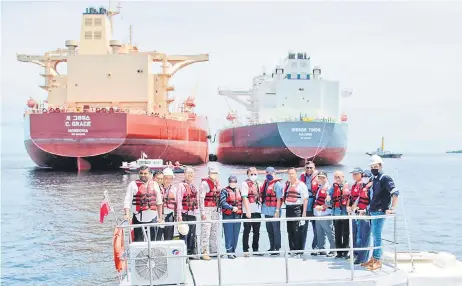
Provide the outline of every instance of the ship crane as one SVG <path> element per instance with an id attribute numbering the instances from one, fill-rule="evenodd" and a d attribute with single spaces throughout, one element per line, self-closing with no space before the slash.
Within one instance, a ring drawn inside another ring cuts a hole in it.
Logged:
<path id="1" fill-rule="evenodd" d="M 254 94 L 253 90 L 234 90 L 219 88 L 218 92 L 220 96 L 221 95 L 229 98 L 244 106 L 251 114 L 249 120 L 251 124 L 258 122 L 258 109 L 257 100 Z"/>

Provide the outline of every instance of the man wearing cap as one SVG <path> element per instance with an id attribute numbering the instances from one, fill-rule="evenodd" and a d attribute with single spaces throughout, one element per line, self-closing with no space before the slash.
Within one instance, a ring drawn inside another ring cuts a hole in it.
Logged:
<path id="1" fill-rule="evenodd" d="M 189 166 L 185 168 L 184 174 L 185 180 L 178 184 L 177 192 L 176 197 L 178 222 L 186 221 L 196 221 L 196 217 L 198 205 L 198 193 L 193 183 L 194 177 L 194 169 Z M 196 231 L 196 224 L 189 224 L 188 231 L 187 235 L 180 232 L 180 239 L 184 240 L 186 244 L 187 248 L 187 255 L 193 255 L 197 254 Z M 190 257 L 190 259 L 195 259 L 195 257 Z M 178 228 L 180 229 L 180 225 Z"/>
<path id="2" fill-rule="evenodd" d="M 334 171 L 334 182 L 332 186 L 329 191 L 330 195 L 332 199 L 332 216 L 347 216 L 347 208 L 348 200 L 350 195 L 350 191 L 349 184 L 345 181 L 343 172 L 339 171 Z M 336 248 L 340 249 L 341 248 L 345 249 L 349 247 L 349 221 L 344 219 L 334 220 L 334 228 Z M 344 250 L 342 251 L 337 251 L 337 255 L 336 258 L 342 258 L 349 259 L 348 250 Z"/>
<path id="3" fill-rule="evenodd" d="M 356 213 L 356 207 L 354 207 L 364 186 L 362 177 L 363 171 L 360 167 L 356 167 L 349 173 L 352 174 L 353 182 L 351 189 L 350 195 L 348 200 L 347 209 L 348 214 L 352 214 Z M 353 247 L 356 248 L 358 247 L 357 243 L 359 235 L 358 230 L 358 226 L 361 220 L 353 220 L 352 223 L 353 230 L 352 231 L 353 243 Z M 357 257 L 358 252 L 355 249 L 354 256 Z M 358 264 L 357 262 L 355 259 L 355 263 Z"/>
<path id="4" fill-rule="evenodd" d="M 260 188 L 261 184 L 258 180 L 258 173 L 256 167 L 251 167 L 247 169 L 247 174 L 248 178 L 242 183 L 241 192 L 243 200 L 243 206 L 244 211 L 247 215 L 242 218 L 247 218 L 249 213 L 252 219 L 261 219 L 261 213 Z M 242 238 L 244 255 L 246 257 L 248 256 L 249 248 L 249 237 L 251 228 L 253 232 L 252 245 L 252 249 L 254 253 L 259 251 L 260 225 L 262 224 L 259 222 L 244 222 L 244 229 Z M 254 255 L 260 256 L 263 254 L 255 254 Z"/>
<path id="5" fill-rule="evenodd" d="M 315 168 L 315 164 L 311 161 L 307 161 L 305 165 L 305 172 L 300 176 L 300 180 L 306 184 L 308 190 L 309 196 L 306 216 L 309 217 L 315 216 L 313 214 L 313 207 L 316 193 L 318 189 L 318 183 L 317 176 L 318 172 Z M 311 246 L 313 250 L 317 248 L 317 237 L 315 224 L 316 222 L 315 220 L 311 220 L 312 227 L 313 231 L 313 238 Z M 309 225 L 309 221 L 305 221 L 308 222 L 303 226 L 302 233 L 303 249 L 305 249 L 306 239 Z M 316 255 L 316 252 L 313 252 L 312 255 Z"/>
<path id="6" fill-rule="evenodd" d="M 220 191 L 220 207 L 222 208 L 223 216 L 223 220 L 231 220 L 240 219 L 242 215 L 242 197 L 239 189 L 237 186 L 237 177 L 232 175 L 228 179 L 228 186 Z M 225 244 L 226 250 L 229 259 L 235 259 L 236 255 L 230 253 L 235 253 L 237 245 L 241 223 L 223 223 L 224 232 L 225 236 Z M 250 218 L 250 214 L 248 214 L 248 218 Z"/>
<path id="7" fill-rule="evenodd" d="M 174 222 L 175 218 L 175 212 L 177 208 L 176 204 L 176 189 L 172 187 L 172 183 L 174 176 L 172 169 L 166 167 L 163 171 L 163 180 L 162 187 L 164 191 L 163 198 L 163 207 L 164 218 L 165 222 Z M 163 230 L 163 236 L 164 240 L 172 240 L 174 233 L 174 225 L 170 226 L 165 226 Z"/>
<path id="8" fill-rule="evenodd" d="M 393 179 L 388 175 L 384 174 L 382 170 L 383 166 L 383 162 L 382 158 L 374 154 L 371 158 L 370 169 L 373 176 L 370 198 L 369 212 L 371 216 L 375 216 L 387 214 L 393 214 L 398 201 L 399 192 L 394 183 Z M 380 260 L 382 256 L 382 231 L 385 219 L 383 218 L 371 219 L 371 231 L 373 238 L 373 246 L 378 248 L 373 250 L 372 258 L 363 265 L 369 270 L 376 270 L 381 268 L 382 264 Z"/>
<path id="9" fill-rule="evenodd" d="M 264 214 L 266 218 L 279 218 L 281 215 L 280 207 L 281 209 L 281 200 L 283 196 L 283 188 L 280 178 L 275 178 L 275 169 L 272 167 L 268 167 L 266 170 L 266 178 L 261 188 L 262 210 L 262 214 Z M 281 240 L 280 221 L 273 222 L 266 222 L 266 227 L 270 243 L 270 249 L 267 251 L 278 251 L 281 247 Z M 279 255 L 279 253 L 272 253 L 273 256 Z"/>
<path id="10" fill-rule="evenodd" d="M 202 221 L 213 220 L 219 220 L 219 208 L 218 204 L 219 200 L 218 169 L 210 166 L 207 178 L 203 178 L 199 188 L 199 210 Z M 217 254 L 217 233 L 218 223 L 201 223 L 201 251 L 203 260 L 210 260 L 211 258 L 208 254 Z"/>
<path id="11" fill-rule="evenodd" d="M 319 189 L 318 190 L 315 197 L 314 208 L 314 216 L 318 217 L 331 216 L 332 212 L 332 202 L 331 197 L 328 191 L 329 191 L 330 186 L 327 179 L 327 174 L 321 170 L 318 174 Z M 327 249 L 325 243 L 325 238 L 327 237 L 329 244 L 329 249 L 335 248 L 334 235 L 333 224 L 332 220 L 320 220 L 315 223 L 318 241 L 317 245 L 319 249 Z M 335 252 L 331 251 L 327 254 L 324 250 L 320 252 L 319 251 L 319 255 L 326 255 L 327 257 L 331 257 L 335 255 Z"/>

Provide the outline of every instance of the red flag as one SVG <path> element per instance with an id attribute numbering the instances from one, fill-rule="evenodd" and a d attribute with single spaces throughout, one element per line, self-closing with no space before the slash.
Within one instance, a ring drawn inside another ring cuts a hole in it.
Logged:
<path id="1" fill-rule="evenodd" d="M 108 201 L 104 200 L 103 200 L 100 207 L 100 223 L 103 223 L 104 221 L 104 217 L 109 214 L 109 205 Z"/>

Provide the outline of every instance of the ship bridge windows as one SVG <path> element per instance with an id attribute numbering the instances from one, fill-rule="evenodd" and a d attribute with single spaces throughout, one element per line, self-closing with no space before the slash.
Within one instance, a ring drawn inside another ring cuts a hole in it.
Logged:
<path id="1" fill-rule="evenodd" d="M 102 36 L 101 31 L 95 31 L 93 34 L 93 38 L 96 40 L 98 40 L 102 38 Z"/>
<path id="2" fill-rule="evenodd" d="M 91 31 L 86 31 L 84 35 L 84 39 L 87 40 L 91 40 L 93 37 L 93 35 Z"/>
<path id="3" fill-rule="evenodd" d="M 91 18 L 85 18 L 85 26 L 89 27 L 93 25 L 93 19 Z"/>
<path id="4" fill-rule="evenodd" d="M 94 22 L 94 26 L 102 26 L 102 18 L 96 18 Z"/>

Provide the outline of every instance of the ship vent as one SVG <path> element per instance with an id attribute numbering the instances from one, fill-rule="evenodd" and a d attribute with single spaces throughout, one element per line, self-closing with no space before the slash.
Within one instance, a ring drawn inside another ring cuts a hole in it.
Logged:
<path id="1" fill-rule="evenodd" d="M 85 26 L 92 26 L 93 22 L 93 19 L 91 18 L 86 18 L 85 21 Z"/>
<path id="2" fill-rule="evenodd" d="M 102 38 L 101 31 L 95 31 L 93 35 L 93 38 L 96 40 L 98 40 Z"/>
<path id="3" fill-rule="evenodd" d="M 100 18 L 96 18 L 94 22 L 94 25 L 97 26 L 101 26 L 102 24 L 102 19 Z"/>

